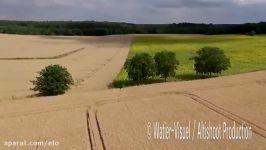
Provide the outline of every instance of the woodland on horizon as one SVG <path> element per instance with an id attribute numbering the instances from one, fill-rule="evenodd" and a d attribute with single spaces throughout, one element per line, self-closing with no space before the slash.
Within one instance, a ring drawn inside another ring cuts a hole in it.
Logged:
<path id="1" fill-rule="evenodd" d="M 104 35 L 127 34 L 204 34 L 208 35 L 231 34 L 266 34 L 266 22 L 255 23 L 237 24 L 204 24 L 192 23 L 154 24 L 134 24 L 130 23 L 108 22 L 84 21 L 14 21 L 0 20 L 0 33 L 9 34 L 35 35 L 54 35 L 77 36 L 100 36 Z"/>

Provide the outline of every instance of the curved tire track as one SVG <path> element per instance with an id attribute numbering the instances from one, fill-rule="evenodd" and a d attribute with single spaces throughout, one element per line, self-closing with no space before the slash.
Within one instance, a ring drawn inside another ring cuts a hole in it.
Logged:
<path id="1" fill-rule="evenodd" d="M 183 93 L 183 95 L 188 97 L 200 104 L 225 117 L 240 124 L 244 123 L 244 122 L 248 125 L 252 127 L 253 132 L 259 135 L 264 138 L 266 138 L 266 129 L 265 129 L 262 127 L 251 121 L 229 111 L 210 102 L 211 101 L 202 98 L 194 94 L 188 93 Z"/>
<path id="2" fill-rule="evenodd" d="M 84 47 L 82 48 L 78 48 L 80 49 L 73 50 L 69 52 L 54 56 L 48 57 L 31 57 L 33 58 L 29 57 L 29 58 L 26 57 L 22 58 L 24 57 L 20 58 L 19 57 L 17 58 L 0 58 L 0 60 L 40 60 L 55 59 L 60 59 L 68 56 L 79 52 L 85 49 Z"/>
<path id="3" fill-rule="evenodd" d="M 251 121 L 229 111 L 223 108 L 212 103 L 208 100 L 202 98 L 192 93 L 186 92 L 158 92 L 160 93 L 156 93 L 141 95 L 133 95 L 125 96 L 114 98 L 110 98 L 104 99 L 97 101 L 92 104 L 88 104 L 87 102 L 83 102 L 75 104 L 75 105 L 71 104 L 53 105 L 47 105 L 49 106 L 33 109 L 27 110 L 27 109 L 20 111 L 9 112 L 9 113 L 0 115 L 0 119 L 4 118 L 8 118 L 22 116 L 33 115 L 37 115 L 43 113 L 51 112 L 56 111 L 68 110 L 80 108 L 91 107 L 97 108 L 106 105 L 116 103 L 121 103 L 131 101 L 140 101 L 148 97 L 150 98 L 162 95 L 182 95 L 188 97 L 192 100 L 217 113 L 231 120 L 235 121 L 240 124 L 244 122 L 251 126 L 254 132 L 255 133 L 265 138 L 266 138 L 266 130 L 262 127 Z M 91 116 L 95 116 L 95 119 L 97 115 L 93 114 L 95 115 L 88 115 Z M 95 109 L 96 113 L 97 109 Z"/>

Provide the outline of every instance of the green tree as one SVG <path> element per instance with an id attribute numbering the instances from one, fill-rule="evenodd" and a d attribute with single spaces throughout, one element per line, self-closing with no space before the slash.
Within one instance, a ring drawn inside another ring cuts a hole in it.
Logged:
<path id="1" fill-rule="evenodd" d="M 175 75 L 175 71 L 177 68 L 177 67 L 179 64 L 178 60 L 176 58 L 176 54 L 174 52 L 168 51 L 163 51 L 155 54 L 154 58 L 156 63 L 156 73 L 162 77 L 166 80 L 169 76 L 173 76 Z"/>
<path id="2" fill-rule="evenodd" d="M 213 72 L 214 73 L 219 73 L 219 74 L 223 71 L 227 70 L 230 66 L 231 67 L 230 59 L 225 56 L 224 51 L 218 48 L 214 47 L 204 47 L 197 52 L 197 56 L 196 56 L 193 58 L 195 62 L 194 66 L 197 73 L 198 74 L 207 74 L 211 76 Z"/>
<path id="3" fill-rule="evenodd" d="M 250 31 L 249 34 L 248 32 L 249 36 L 255 36 L 256 34 L 257 33 L 253 30 L 254 31 Z"/>
<path id="4" fill-rule="evenodd" d="M 129 78 L 135 81 L 142 81 L 150 77 L 153 77 L 155 73 L 155 62 L 154 60 L 149 54 L 145 53 L 140 53 L 138 54 L 137 54 L 131 59 L 127 61 L 127 64 L 126 69 L 128 73 Z"/>
<path id="5" fill-rule="evenodd" d="M 70 89 L 70 85 L 73 84 L 73 80 L 71 75 L 70 74 L 67 70 L 67 69 L 59 65 L 50 65 L 40 71 L 39 75 L 34 82 L 33 80 L 32 82 L 35 87 L 31 90 L 37 91 L 42 95 L 47 96 L 49 96 L 63 94 L 66 93 L 64 92 Z"/>

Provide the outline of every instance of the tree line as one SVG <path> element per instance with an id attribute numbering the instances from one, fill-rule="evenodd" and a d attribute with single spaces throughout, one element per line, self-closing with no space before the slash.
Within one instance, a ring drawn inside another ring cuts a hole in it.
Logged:
<path id="1" fill-rule="evenodd" d="M 54 35 L 77 36 L 88 36 L 92 35 L 97 36 L 107 35 L 122 34 L 204 34 L 208 35 L 225 34 L 248 34 L 252 35 L 257 34 L 266 34 L 266 22 L 255 23 L 237 24 L 205 24 L 187 23 L 183 23 L 175 24 L 177 23 L 169 24 L 135 24 L 129 23 L 107 22 L 85 21 L 76 22 L 72 21 L 43 21 L 39 22 L 35 21 L 8 21 L 2 20 L 0 23 L 0 33 L 14 34 L 33 35 Z"/>

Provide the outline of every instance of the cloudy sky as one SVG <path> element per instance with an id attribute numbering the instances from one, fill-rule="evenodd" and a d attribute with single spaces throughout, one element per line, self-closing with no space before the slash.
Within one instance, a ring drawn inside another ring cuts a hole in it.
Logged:
<path id="1" fill-rule="evenodd" d="M 171 23 L 175 22 L 177 23 L 181 22 L 210 23 L 236 23 L 253 22 L 266 21 L 266 0 L 0 0 L 0 20 L 75 20 L 73 21 L 82 20 L 111 21 L 138 23 Z"/>

